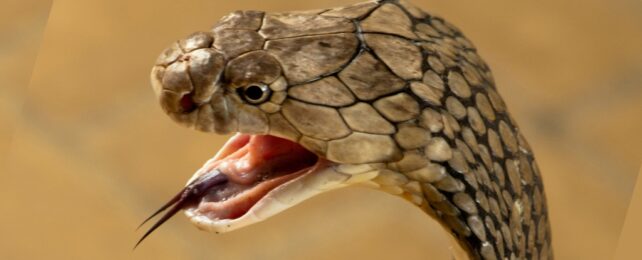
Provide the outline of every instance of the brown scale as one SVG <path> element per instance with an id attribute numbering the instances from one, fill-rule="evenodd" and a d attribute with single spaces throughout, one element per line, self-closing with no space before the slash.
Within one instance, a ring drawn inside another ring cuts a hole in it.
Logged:
<path id="1" fill-rule="evenodd" d="M 405 183 L 403 195 L 419 192 L 422 198 L 417 204 L 446 228 L 473 259 L 535 258 L 552 259 L 551 236 L 542 181 L 529 146 L 509 115 L 497 91 L 488 65 L 480 58 L 471 42 L 456 28 L 441 18 L 428 14 L 405 1 L 384 0 L 331 9 L 303 12 L 267 13 L 256 11 L 237 11 L 225 17 L 209 32 L 195 34 L 169 48 L 158 60 L 153 73 L 153 80 L 176 83 L 177 88 L 158 90 L 163 108 L 176 121 L 203 131 L 225 133 L 237 131 L 260 134 L 269 134 L 289 139 L 334 162 L 351 164 L 382 163 L 391 174 L 378 177 L 383 184 Z M 236 93 L 249 83 L 266 85 L 272 92 L 266 100 L 253 104 Z M 225 88 L 213 88 L 210 83 L 224 79 Z M 202 71 L 203 63 L 214 69 Z M 403 174 L 404 178 L 394 178 L 395 174 Z M 363 143 L 372 149 L 364 150 Z"/>

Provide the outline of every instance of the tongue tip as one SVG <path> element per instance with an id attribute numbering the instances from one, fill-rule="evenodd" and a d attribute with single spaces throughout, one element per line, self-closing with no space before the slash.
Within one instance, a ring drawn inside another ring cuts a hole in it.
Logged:
<path id="1" fill-rule="evenodd" d="M 214 186 L 223 184 L 228 181 L 227 176 L 217 171 L 214 171 L 200 177 L 195 180 L 182 189 L 171 199 L 146 219 L 138 226 L 137 230 L 150 220 L 165 210 L 169 209 L 159 220 L 152 225 L 139 240 L 134 247 L 134 249 L 154 231 L 164 223 L 171 218 L 182 209 L 184 209 L 201 197 L 208 190 Z"/>

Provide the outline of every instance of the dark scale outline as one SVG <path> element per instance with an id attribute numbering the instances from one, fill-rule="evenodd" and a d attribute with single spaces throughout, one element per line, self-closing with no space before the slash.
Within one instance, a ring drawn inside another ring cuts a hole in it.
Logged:
<path id="1" fill-rule="evenodd" d="M 502 142 L 502 148 L 505 154 L 504 158 L 499 158 L 491 154 L 492 162 L 498 162 L 504 171 L 506 184 L 499 189 L 509 191 L 513 201 L 520 200 L 524 194 L 531 199 L 535 189 L 539 189 L 542 197 L 542 211 L 540 216 L 535 212 L 533 199 L 529 204 L 531 219 L 535 225 L 539 225 L 539 220 L 544 216 L 548 222 L 546 203 L 542 180 L 539 172 L 533 169 L 536 163 L 532 153 L 525 153 L 519 150 L 513 153 L 508 150 L 504 140 L 500 135 Z M 462 55 L 462 51 L 469 52 L 479 56 L 476 48 L 468 48 L 459 43 L 464 48 L 458 48 L 454 62 L 458 65 L 464 61 L 477 70 L 480 75 L 481 82 L 480 86 L 474 86 L 464 77 L 471 89 L 471 96 L 467 98 L 460 98 L 453 94 L 449 86 L 447 77 L 450 71 L 456 71 L 464 75 L 462 66 L 448 67 L 445 63 L 446 69 L 443 74 L 438 73 L 447 87 L 441 100 L 442 104 L 449 95 L 455 96 L 467 107 L 477 107 L 474 100 L 477 93 L 481 93 L 488 97 L 487 88 L 496 90 L 488 65 L 480 59 L 483 64 L 478 64 Z M 464 192 L 474 198 L 477 190 L 482 190 L 486 197 L 491 197 L 498 201 L 499 205 L 506 204 L 506 216 L 500 208 L 501 222 L 491 212 L 487 212 L 477 204 L 479 217 L 484 221 L 487 215 L 492 219 L 496 227 L 502 228 L 500 223 L 505 223 L 509 226 L 512 206 L 505 202 L 502 194 L 498 194 L 494 189 L 479 182 L 479 189 L 475 189 L 465 181 L 463 174 L 456 171 L 445 162 L 440 164 L 445 167 L 450 175 L 460 180 L 465 186 Z M 510 182 L 505 166 L 507 160 L 518 160 L 521 154 L 526 158 L 533 173 L 532 183 L 528 184 L 521 183 L 522 193 L 516 194 Z M 520 252 L 519 241 L 513 241 L 511 248 L 504 243 L 504 256 L 508 256 L 512 253 L 517 252 L 519 256 L 529 258 L 533 256 L 532 250 L 541 250 L 539 242 L 535 241 L 535 248 L 528 248 L 529 223 L 521 223 L 521 237 L 526 245 L 526 252 Z M 509 127 L 516 139 L 520 132 L 518 127 L 506 111 L 499 112 L 491 105 L 496 116 L 495 120 L 491 122 L 482 116 L 483 121 L 486 128 L 499 129 L 499 121 L 504 121 Z M 413 26 L 420 22 L 426 23 L 432 26 L 432 19 L 440 20 L 445 26 L 451 26 L 442 19 L 429 14 L 423 19 L 416 19 L 401 5 L 396 1 L 384 0 L 379 3 L 391 3 L 397 5 L 413 22 Z M 484 167 L 493 183 L 499 183 L 498 177 L 494 173 L 494 169 L 488 169 L 482 162 L 481 156 L 476 153 L 472 153 L 476 160 L 474 164 L 468 163 L 470 169 L 474 172 L 477 167 Z M 456 138 L 464 139 L 460 131 L 456 133 L 454 139 L 449 138 L 441 131 L 431 135 L 444 138 L 452 148 L 456 146 Z M 441 58 L 439 53 L 434 53 L 422 48 L 422 67 L 424 73 L 431 68 L 426 61 L 429 54 Z M 495 235 L 485 226 L 488 243 L 492 243 L 497 257 L 501 256 L 496 245 Z M 481 135 L 474 131 L 478 143 L 489 147 L 487 136 L 487 132 Z M 448 37 L 455 41 L 459 37 L 466 39 L 459 29 L 450 27 L 454 32 L 454 36 L 442 35 L 442 39 Z M 442 107 L 433 106 L 425 102 L 421 102 L 422 110 L 427 107 L 447 113 Z M 481 249 L 481 241 L 473 234 L 473 245 L 475 249 Z M 460 125 L 468 125 L 468 116 L 461 119 L 456 119 Z M 460 214 L 462 221 L 466 221 L 470 214 L 462 210 Z M 550 225 L 547 225 L 546 237 L 550 248 Z M 442 192 L 452 202 L 454 193 Z M 395 36 L 416 42 L 431 42 L 429 41 L 418 41 L 395 35 Z M 424 101 L 409 91 L 411 95 L 420 101 Z M 455 231 L 451 228 L 453 235 L 459 236 Z M 511 240 L 515 237 L 511 231 Z M 472 238 L 465 238 L 469 243 Z M 537 234 L 534 239 L 539 240 Z M 538 228 L 534 227 L 536 233 Z M 434 210 L 438 210 L 431 206 Z"/>

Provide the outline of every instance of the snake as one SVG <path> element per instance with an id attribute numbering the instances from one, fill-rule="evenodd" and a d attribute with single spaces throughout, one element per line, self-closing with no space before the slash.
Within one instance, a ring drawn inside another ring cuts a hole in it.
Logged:
<path id="1" fill-rule="evenodd" d="M 289 12 L 236 11 L 225 16 L 209 30 L 197 32 L 173 43 L 159 55 L 151 72 L 151 84 L 163 111 L 181 125 L 204 132 L 233 135 L 217 153 L 201 167 L 176 195 L 143 223 L 166 211 L 138 243 L 180 210 L 199 229 L 216 233 L 227 232 L 262 221 L 316 195 L 347 186 L 366 186 L 398 196 L 413 204 L 442 226 L 452 239 L 457 259 L 553 259 L 550 224 L 542 179 L 533 152 L 499 94 L 489 67 L 477 52 L 477 48 L 454 25 L 403 0 L 380 0 L 327 9 Z"/>

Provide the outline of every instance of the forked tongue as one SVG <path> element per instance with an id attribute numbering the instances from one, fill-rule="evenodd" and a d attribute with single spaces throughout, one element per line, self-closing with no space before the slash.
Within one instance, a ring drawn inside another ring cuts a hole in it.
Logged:
<path id="1" fill-rule="evenodd" d="M 281 177 L 313 165 L 317 160 L 316 156 L 296 143 L 276 137 L 265 135 L 252 135 L 238 134 L 229 140 L 213 159 L 197 172 L 198 176 L 196 177 L 169 201 L 140 224 L 139 228 L 161 212 L 168 210 L 140 239 L 136 244 L 134 249 L 148 236 L 160 226 L 181 210 L 198 205 L 202 202 L 209 202 L 226 201 L 227 197 L 221 198 L 211 195 L 237 189 L 235 194 L 229 195 L 232 197 L 246 191 L 259 191 L 269 185 L 258 185 L 266 181 Z"/>
<path id="2" fill-rule="evenodd" d="M 154 217 L 169 208 L 170 208 L 139 240 L 134 247 L 134 249 L 150 234 L 182 209 L 190 205 L 197 203 L 204 194 L 205 193 L 216 186 L 225 185 L 228 181 L 228 177 L 218 171 L 213 171 L 199 177 L 185 187 L 169 201 L 141 223 L 138 227 L 139 228 Z"/>

